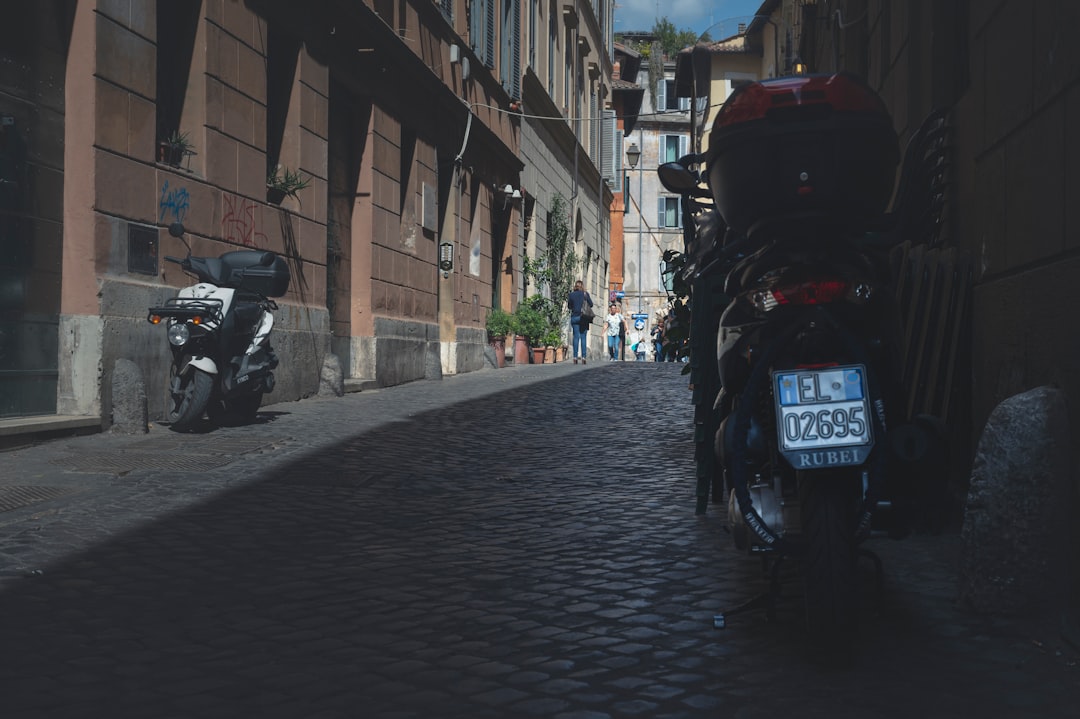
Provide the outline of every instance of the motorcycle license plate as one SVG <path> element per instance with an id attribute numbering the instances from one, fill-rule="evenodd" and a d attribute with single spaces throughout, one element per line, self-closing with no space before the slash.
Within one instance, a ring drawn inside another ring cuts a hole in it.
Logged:
<path id="1" fill-rule="evenodd" d="M 870 411 L 866 388 L 865 369 L 861 364 L 826 368 L 774 371 L 772 375 L 777 417 L 777 428 L 781 452 L 795 469 L 857 465 L 863 463 L 873 446 Z"/>

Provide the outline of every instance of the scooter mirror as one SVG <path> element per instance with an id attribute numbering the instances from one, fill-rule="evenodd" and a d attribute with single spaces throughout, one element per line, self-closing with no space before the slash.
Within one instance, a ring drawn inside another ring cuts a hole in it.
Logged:
<path id="1" fill-rule="evenodd" d="M 272 266 L 276 259 L 276 255 L 272 252 L 267 251 L 263 253 L 263 254 L 259 261 L 259 265 L 266 267 Z"/>
<path id="2" fill-rule="evenodd" d="M 176 222 L 169 225 L 168 230 L 169 234 L 174 237 L 182 238 L 185 233 L 185 228 L 183 224 L 179 222 Z"/>
<path id="3" fill-rule="evenodd" d="M 698 191 L 698 181 L 697 176 L 679 162 L 668 162 L 659 166 L 657 172 L 662 185 L 669 191 L 681 194 L 692 194 Z"/>

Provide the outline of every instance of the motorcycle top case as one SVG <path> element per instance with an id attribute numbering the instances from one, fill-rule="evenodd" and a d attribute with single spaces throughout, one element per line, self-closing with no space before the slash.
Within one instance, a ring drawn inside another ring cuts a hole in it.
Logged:
<path id="1" fill-rule="evenodd" d="M 261 265 L 260 261 L 266 253 L 253 250 L 242 250 L 225 253 L 220 256 L 222 280 L 219 285 L 261 294 L 266 297 L 281 297 L 286 293 L 290 282 L 290 273 L 287 263 L 280 255 L 276 255 L 273 263 L 268 266 Z"/>
<path id="2" fill-rule="evenodd" d="M 729 226 L 744 233 L 765 218 L 824 218 L 839 224 L 859 225 L 880 217 L 892 195 L 899 158 L 898 140 L 889 115 L 881 99 L 862 81 L 848 74 L 783 77 L 749 83 L 736 89 L 720 109 L 712 126 L 706 158 L 710 186 L 719 212 Z"/>

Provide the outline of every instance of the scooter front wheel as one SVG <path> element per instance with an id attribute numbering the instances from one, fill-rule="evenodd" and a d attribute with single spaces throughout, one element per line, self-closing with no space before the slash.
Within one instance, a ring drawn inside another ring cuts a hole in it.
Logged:
<path id="1" fill-rule="evenodd" d="M 192 368 L 183 375 L 174 375 L 170 393 L 170 404 L 167 415 L 171 430 L 180 432 L 189 431 L 203 416 L 211 395 L 214 377 L 199 368 Z"/>

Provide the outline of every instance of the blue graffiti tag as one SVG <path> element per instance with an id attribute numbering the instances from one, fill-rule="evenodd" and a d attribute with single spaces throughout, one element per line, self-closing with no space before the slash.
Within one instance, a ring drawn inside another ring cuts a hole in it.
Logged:
<path id="1" fill-rule="evenodd" d="M 163 183 L 159 205 L 159 221 L 164 223 L 167 213 L 171 213 L 173 221 L 182 223 L 190 204 L 190 196 L 186 187 L 182 187 L 170 190 L 168 180 Z"/>

